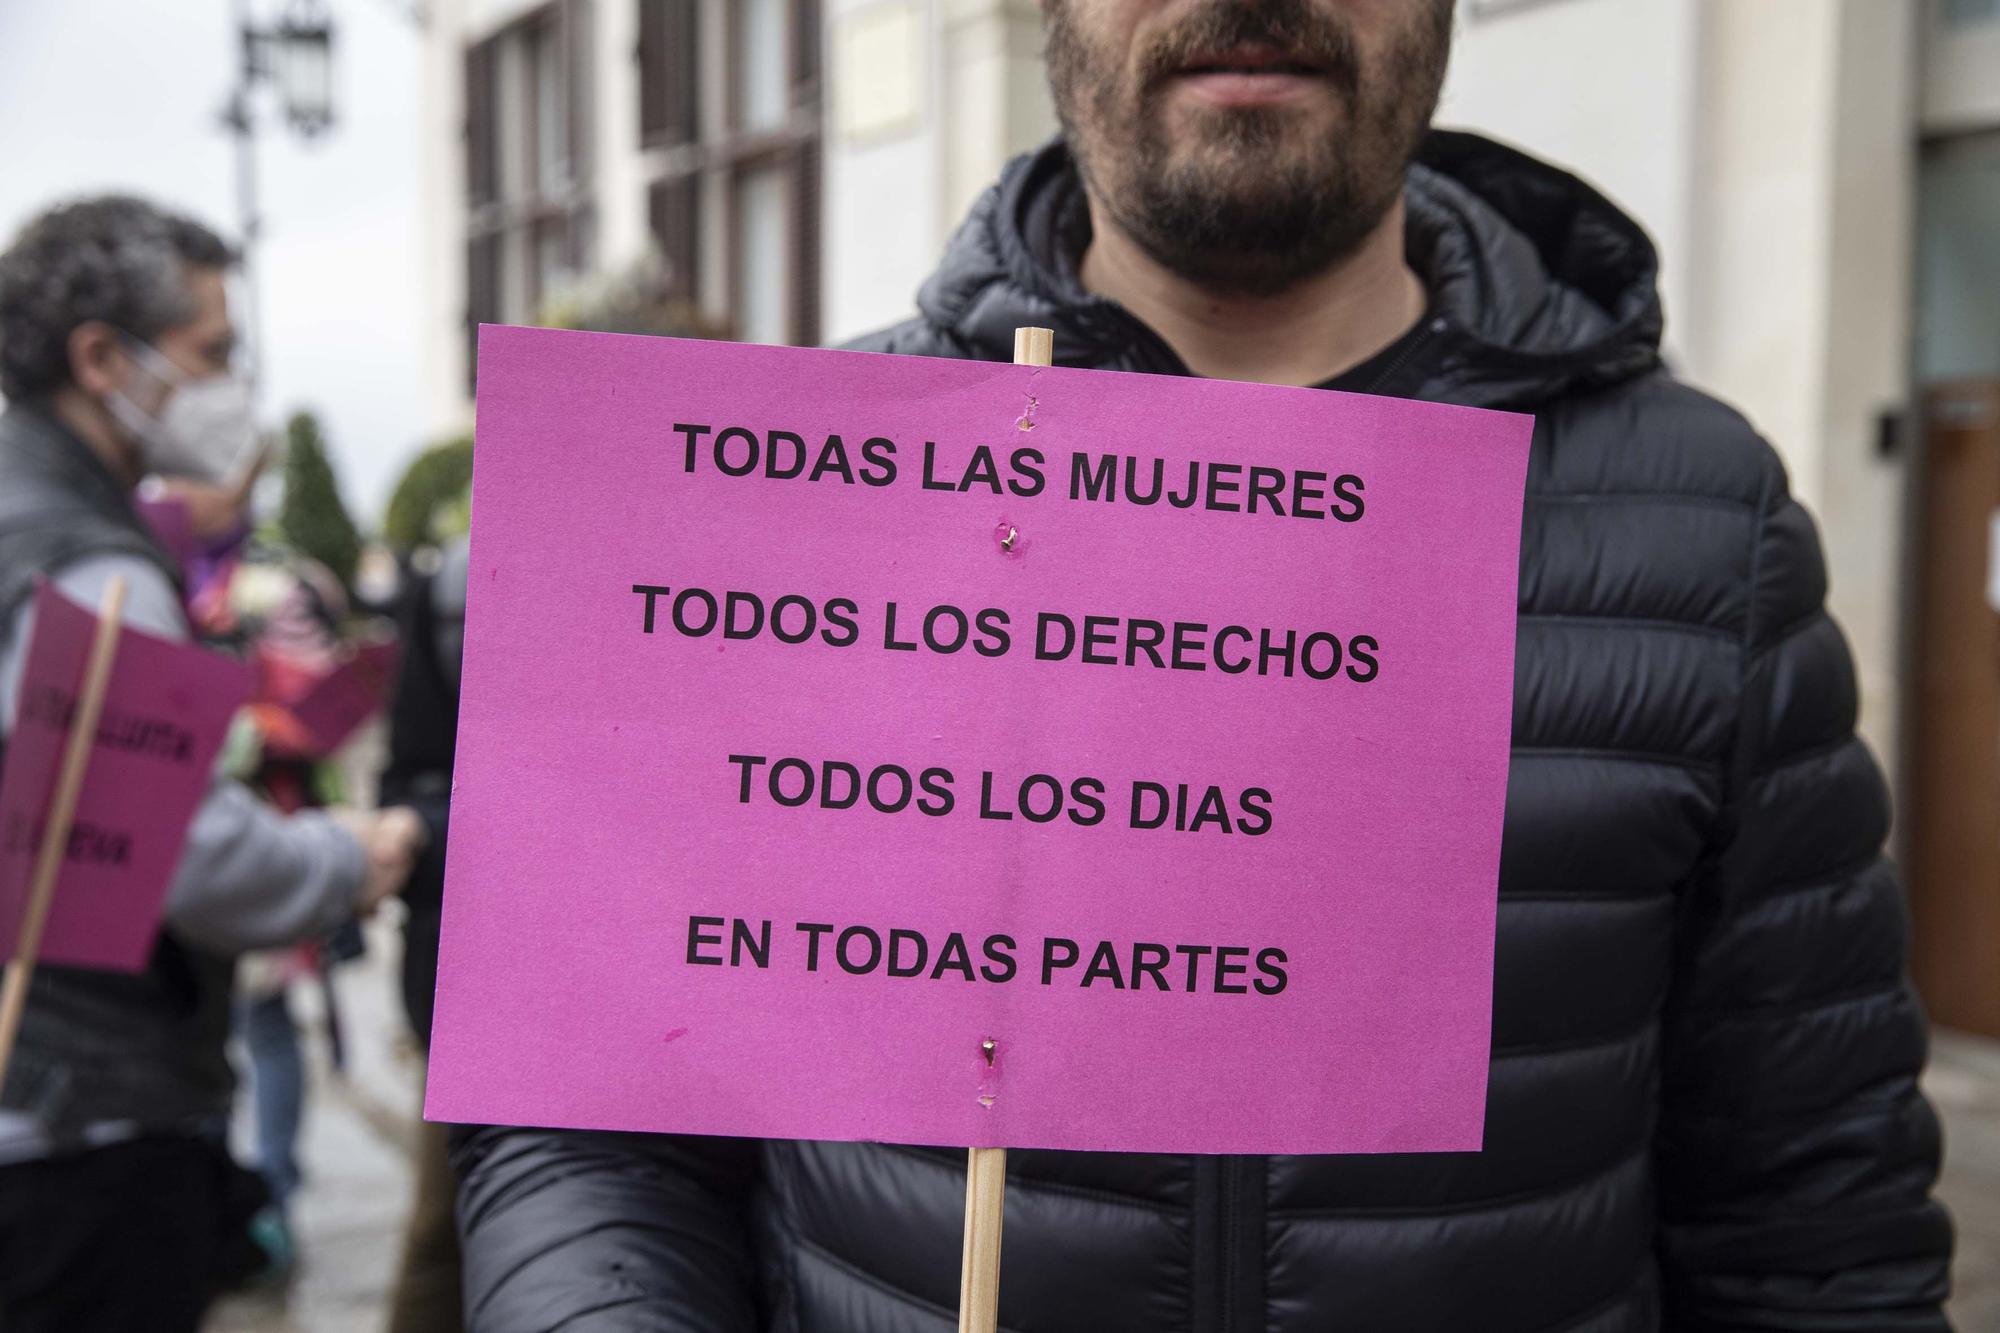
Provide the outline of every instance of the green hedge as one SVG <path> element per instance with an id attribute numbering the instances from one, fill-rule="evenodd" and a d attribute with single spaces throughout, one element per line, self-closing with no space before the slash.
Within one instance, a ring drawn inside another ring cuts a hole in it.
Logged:
<path id="1" fill-rule="evenodd" d="M 390 499 L 384 523 L 384 540 L 401 555 L 423 546 L 438 544 L 465 532 L 472 472 L 473 440 L 469 435 L 434 445 L 418 455 L 406 471 Z"/>

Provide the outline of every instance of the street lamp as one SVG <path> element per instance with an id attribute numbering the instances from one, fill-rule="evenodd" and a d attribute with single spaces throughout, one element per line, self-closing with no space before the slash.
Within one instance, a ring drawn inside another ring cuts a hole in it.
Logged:
<path id="1" fill-rule="evenodd" d="M 331 83 L 332 25 L 324 10 L 311 0 L 295 0 L 274 28 L 264 36 L 286 120 L 298 135 L 311 140 L 332 124 Z"/>
<path id="2" fill-rule="evenodd" d="M 274 85 L 285 124 L 302 139 L 312 141 L 333 124 L 331 69 L 333 28 L 322 0 L 291 0 L 277 21 L 259 27 L 248 0 L 233 0 L 240 57 L 236 82 L 222 115 L 222 124 L 236 138 L 239 217 L 242 251 L 240 267 L 251 388 L 254 396 L 262 379 L 261 329 L 256 301 L 252 253 L 262 225 L 258 208 L 253 97 L 259 85 Z"/>

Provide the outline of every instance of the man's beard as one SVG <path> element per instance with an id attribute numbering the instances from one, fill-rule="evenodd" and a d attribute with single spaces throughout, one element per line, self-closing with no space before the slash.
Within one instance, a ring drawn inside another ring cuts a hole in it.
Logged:
<path id="1" fill-rule="evenodd" d="M 1048 69 L 1055 101 L 1070 145 L 1096 203 L 1160 265 L 1204 287 L 1224 294 L 1269 295 L 1325 270 L 1354 251 L 1374 231 L 1399 195 L 1406 167 L 1434 112 L 1449 46 L 1450 0 L 1413 0 L 1423 10 L 1397 38 L 1378 69 L 1365 69 L 1350 26 L 1307 0 L 1211 0 L 1137 53 L 1135 86 L 1128 86 L 1124 68 L 1094 49 L 1071 15 L 1072 0 L 1048 0 Z M 1193 109 L 1181 134 L 1170 132 L 1164 103 L 1173 77 L 1197 55 L 1253 44 L 1271 46 L 1318 70 L 1344 109 L 1343 123 L 1327 134 L 1293 108 L 1249 107 Z"/>

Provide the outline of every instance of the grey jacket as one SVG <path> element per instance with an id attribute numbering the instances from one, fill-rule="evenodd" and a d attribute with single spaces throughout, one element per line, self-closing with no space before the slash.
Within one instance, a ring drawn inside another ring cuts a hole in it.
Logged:
<path id="1" fill-rule="evenodd" d="M 125 1132 L 175 1131 L 226 1114 L 233 1081 L 224 1052 L 235 953 L 304 938 L 335 927 L 350 914 L 365 869 L 361 849 L 349 834 L 321 814 L 281 817 L 240 785 L 219 777 L 199 810 L 167 898 L 165 926 L 146 973 L 129 975 L 50 966 L 38 967 L 12 1067 L 0 1101 L 11 1123 L 0 1128 L 0 1156 L 55 1149 L 116 1124 Z M 129 584 L 125 623 L 163 638 L 188 638 L 175 567 L 135 515 L 125 489 L 86 445 L 37 407 L 16 404 L 0 416 L 0 730 L 10 730 L 33 619 L 29 595 L 39 575 L 84 605 L 94 605 L 113 575 Z M 22 1144 L 23 1116 L 31 1117 L 39 1143 Z"/>

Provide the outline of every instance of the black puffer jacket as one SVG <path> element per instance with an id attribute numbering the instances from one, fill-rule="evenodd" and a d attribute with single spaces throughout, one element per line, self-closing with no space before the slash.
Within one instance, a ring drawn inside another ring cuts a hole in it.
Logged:
<path id="1" fill-rule="evenodd" d="M 1904 902 L 1880 850 L 1889 816 L 1878 770 L 1853 735 L 1856 684 L 1841 634 L 1825 614 L 1818 539 L 1770 451 L 1735 412 L 1672 380 L 1658 365 L 1654 251 L 1638 228 L 1575 178 L 1471 136 L 1438 134 L 1409 178 L 1411 255 L 1433 294 L 1433 330 L 1381 387 L 1407 395 L 1536 413 L 1522 548 L 1514 752 L 1501 867 L 1492 1066 L 1485 1151 L 1475 1155 L 1332 1158 L 1010 1154 L 1001 1323 L 1017 1330 L 1434 1330 L 1461 1333 L 1942 1329 L 1950 1224 L 1930 1197 L 1939 1130 L 1916 1085 L 1926 1023 L 1904 979 Z M 465 1132 L 458 1145 L 470 1320 L 479 1332 L 659 1330 L 913 1333 L 951 1328 L 960 1256 L 963 1154 L 950 1150 L 500 1129 Z M 1076 180 L 1060 147 L 1014 163 L 958 235 L 915 320 L 867 343 L 885 350 L 1006 360 L 1017 324 L 1053 325 L 1063 363 L 1185 374 L 1159 338 L 1076 283 Z"/>

